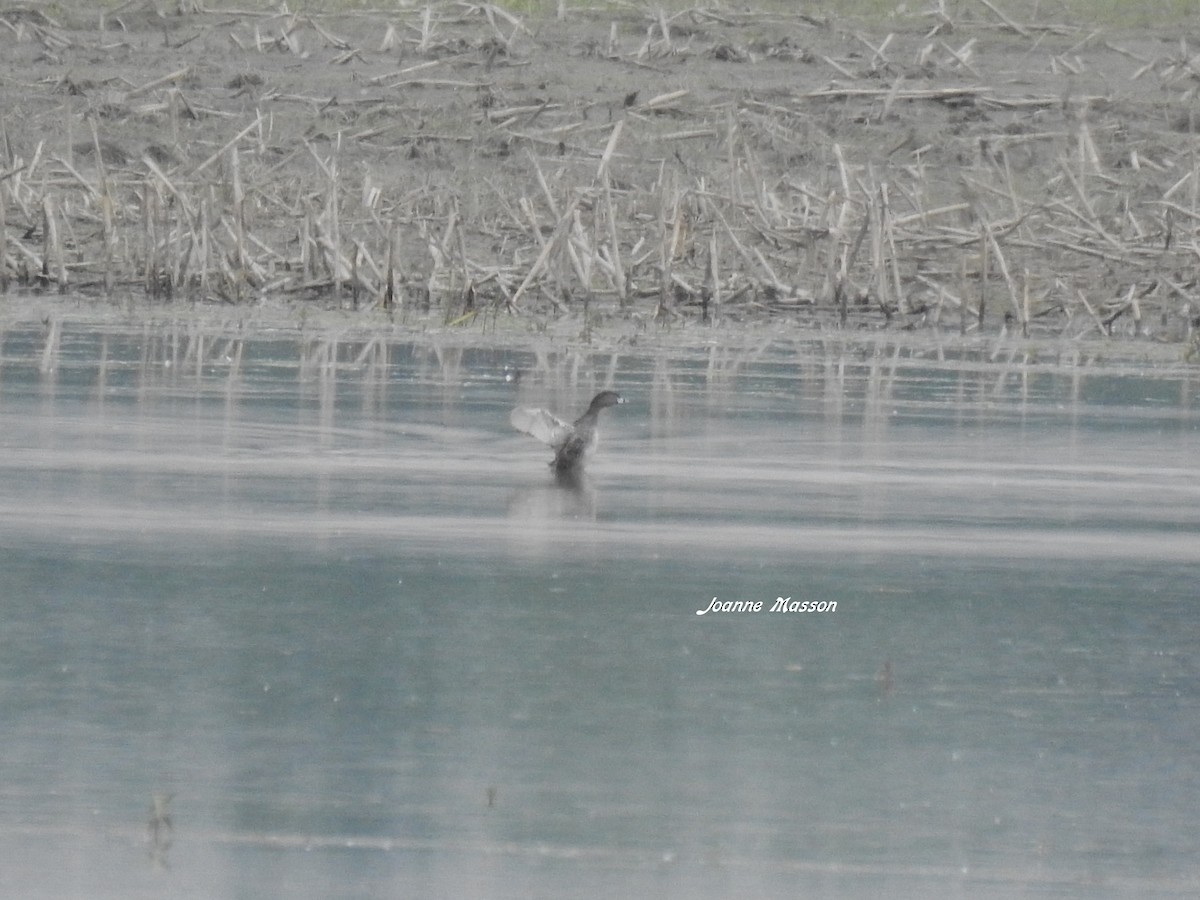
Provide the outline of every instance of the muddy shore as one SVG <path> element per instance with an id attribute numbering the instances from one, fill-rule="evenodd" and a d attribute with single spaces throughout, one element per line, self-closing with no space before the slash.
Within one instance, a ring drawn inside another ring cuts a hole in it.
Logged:
<path id="1" fill-rule="evenodd" d="M 774 329 L 932 331 L 969 340 L 1128 341 L 1135 356 L 1183 360 L 1195 336 L 1200 179 L 1193 67 L 1179 30 L 1111 34 L 1083 22 L 999 20 L 982 5 L 957 19 L 919 15 L 868 26 L 834 17 L 698 8 L 669 16 L 650 9 L 573 10 L 562 20 L 452 3 L 327 15 L 131 5 L 113 11 L 54 15 L 25 6 L 0 10 L 2 284 L 13 319 L 36 297 L 57 309 L 155 310 L 185 302 L 220 320 L 352 313 L 362 321 L 470 332 L 635 341 L 650 333 Z"/>

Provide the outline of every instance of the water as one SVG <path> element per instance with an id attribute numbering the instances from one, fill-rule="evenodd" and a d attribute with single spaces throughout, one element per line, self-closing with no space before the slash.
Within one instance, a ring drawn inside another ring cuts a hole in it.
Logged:
<path id="1" fill-rule="evenodd" d="M 25 897 L 828 897 L 1195 896 L 1200 713 L 1200 405 L 1185 367 L 1093 366 L 1074 358 L 1029 359 L 815 337 L 666 352 L 474 348 L 431 336 L 420 343 L 177 324 L 134 327 L 53 323 L 0 334 L 0 718 L 4 728 L 0 809 L 0 894 Z M 600 454 L 577 490 L 552 483 L 548 451 L 508 428 L 507 411 L 518 402 L 576 411 L 611 380 L 632 402 L 607 413 Z M 763 611 L 696 614 L 713 600 L 763 602 Z M 829 612 L 769 613 L 777 597 L 836 608 Z"/>

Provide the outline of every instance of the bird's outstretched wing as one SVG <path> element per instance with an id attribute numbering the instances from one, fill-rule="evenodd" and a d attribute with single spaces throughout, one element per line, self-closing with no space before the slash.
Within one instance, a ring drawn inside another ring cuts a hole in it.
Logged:
<path id="1" fill-rule="evenodd" d="M 519 407 L 514 409 L 510 415 L 510 422 L 515 429 L 532 436 L 556 450 L 561 447 L 574 431 L 573 426 L 561 420 L 546 410 L 538 408 Z"/>

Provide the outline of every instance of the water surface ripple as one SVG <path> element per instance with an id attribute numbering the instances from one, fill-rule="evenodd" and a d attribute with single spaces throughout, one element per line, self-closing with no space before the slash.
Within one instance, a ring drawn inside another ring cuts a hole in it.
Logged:
<path id="1" fill-rule="evenodd" d="M 512 348 L 201 328 L 186 323 L 152 328 L 74 324 L 0 331 L 0 716 L 6 727 L 0 809 L 0 895 L 28 897 L 687 897 L 1196 896 L 1200 717 L 1200 409 L 1190 370 L 1015 359 L 1014 353 L 920 351 L 866 339 L 858 347 L 819 336 L 663 353 L 625 349 Z M 547 451 L 507 426 L 511 406 L 537 403 L 571 415 L 609 385 L 631 402 L 606 414 L 600 452 L 580 484 L 555 485 Z M 762 611 L 697 614 L 714 600 L 763 604 Z M 770 612 L 780 597 L 827 612 Z"/>

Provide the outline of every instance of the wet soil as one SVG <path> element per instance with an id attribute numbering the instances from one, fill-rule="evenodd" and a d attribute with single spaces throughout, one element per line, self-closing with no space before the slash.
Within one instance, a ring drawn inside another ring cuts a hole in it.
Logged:
<path id="1" fill-rule="evenodd" d="M 904 329 L 1076 339 L 1193 340 L 1200 210 L 1195 101 L 1198 75 L 1178 29 L 1114 34 L 1082 22 L 1001 21 L 982 6 L 951 18 L 916 16 L 866 24 L 833 16 L 713 8 L 668 15 L 647 8 L 572 10 L 563 21 L 456 3 L 327 14 L 161 7 L 133 2 L 110 12 L 45 13 L 23 5 L 0 10 L 0 80 L 4 290 L 17 297 L 39 292 L 94 299 L 140 296 L 226 305 L 301 304 L 429 318 L 444 325 L 496 327 L 641 330 L 701 323 Z"/>

